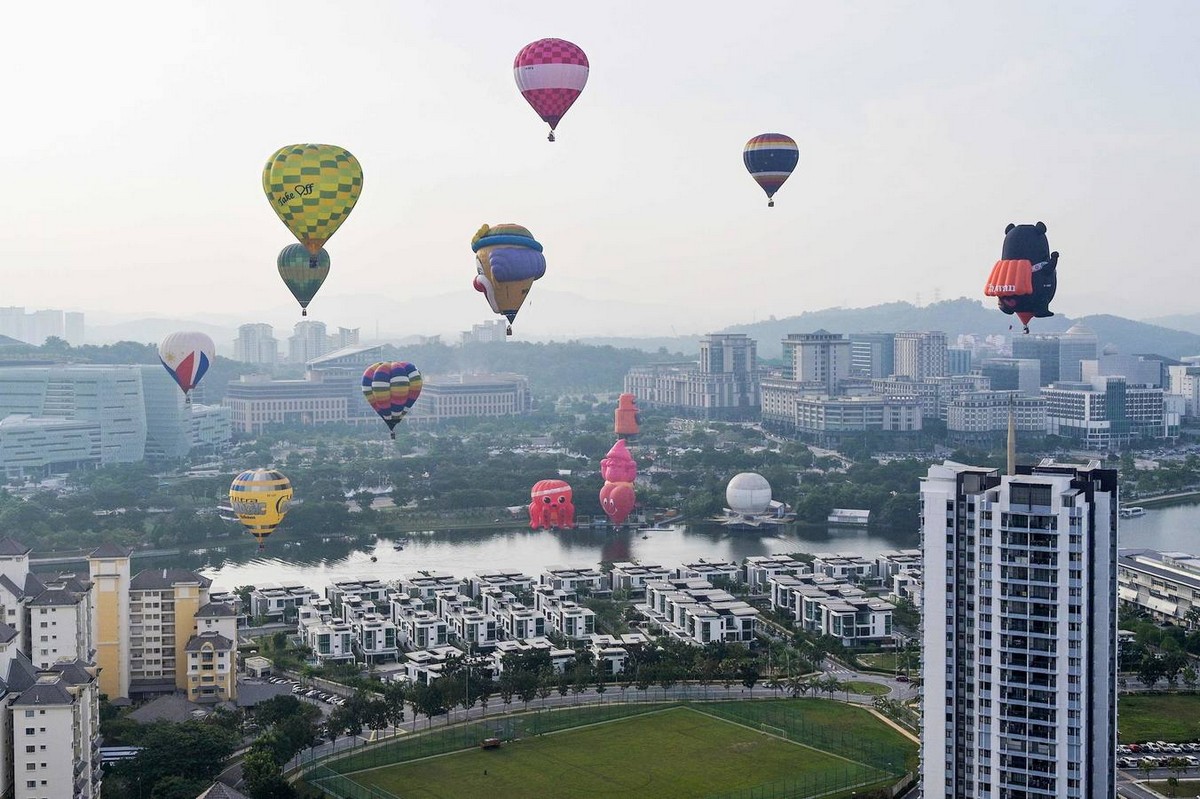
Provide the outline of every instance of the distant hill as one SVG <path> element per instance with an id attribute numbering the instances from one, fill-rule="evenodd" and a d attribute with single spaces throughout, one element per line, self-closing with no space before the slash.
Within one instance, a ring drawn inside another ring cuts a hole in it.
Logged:
<path id="1" fill-rule="evenodd" d="M 883 331 L 942 330 L 952 342 L 960 334 L 991 335 L 1021 335 L 1019 321 L 998 312 L 992 304 L 965 298 L 959 298 L 919 307 L 907 302 L 896 302 L 861 308 L 831 308 L 784 318 L 732 326 L 719 332 L 743 332 L 758 341 L 758 354 L 764 358 L 779 358 L 782 354 L 781 340 L 789 333 L 806 333 L 821 329 L 836 333 L 849 333 Z M 1058 315 L 1051 318 L 1034 320 L 1030 327 L 1034 333 L 1063 332 L 1077 322 L 1082 322 L 1095 332 L 1102 346 L 1113 343 L 1121 353 L 1154 353 L 1175 358 L 1200 353 L 1200 335 L 1110 315 L 1099 315 L 1076 318 Z M 634 347 L 653 352 L 664 346 L 670 351 L 696 352 L 698 337 L 605 339 L 601 341 L 620 347 Z M 587 343 L 599 343 L 600 339 L 587 338 Z"/>
<path id="2" fill-rule="evenodd" d="M 1151 324 L 1195 334 L 1200 334 L 1200 313 L 1193 313 L 1191 314 L 1177 314 L 1153 318 L 1144 320 L 1147 324 Z"/>

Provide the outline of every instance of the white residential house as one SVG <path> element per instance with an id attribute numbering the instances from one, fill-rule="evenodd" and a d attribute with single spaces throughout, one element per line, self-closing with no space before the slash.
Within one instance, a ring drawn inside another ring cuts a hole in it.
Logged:
<path id="1" fill-rule="evenodd" d="M 730 561 L 711 561 L 701 557 L 695 561 L 684 564 L 674 570 L 674 578 L 683 580 L 700 579 L 710 581 L 714 578 L 724 579 L 734 583 L 740 582 L 742 570 L 738 563 Z"/>
<path id="2" fill-rule="evenodd" d="M 400 634 L 400 643 L 408 650 L 429 650 L 448 645 L 449 639 L 449 625 L 447 621 L 427 611 L 420 611 L 400 620 L 399 626 Z"/>
<path id="3" fill-rule="evenodd" d="M 465 595 L 453 590 L 445 590 L 437 593 L 435 600 L 435 614 L 441 618 L 447 619 L 473 605 L 471 597 Z"/>
<path id="4" fill-rule="evenodd" d="M 498 679 L 504 670 L 503 658 L 506 654 L 527 652 L 537 650 L 545 650 L 549 655 L 553 672 L 561 675 L 576 658 L 576 650 L 569 648 L 558 648 L 549 639 L 541 636 L 517 640 L 505 640 L 498 642 L 496 647 L 491 654 L 491 667 L 493 675 Z"/>
<path id="5" fill-rule="evenodd" d="M 346 596 L 355 596 L 362 602 L 367 603 L 373 607 L 369 609 L 373 611 L 383 608 L 388 600 L 388 586 L 378 579 L 361 577 L 336 581 L 325 587 L 325 598 L 330 601 L 336 611 L 340 604 Z"/>
<path id="6" fill-rule="evenodd" d="M 813 572 L 838 580 L 850 582 L 866 582 L 876 578 L 875 563 L 871 560 L 862 556 L 856 555 L 825 553 L 820 553 L 815 556 L 812 566 Z"/>
<path id="7" fill-rule="evenodd" d="M 405 576 L 400 579 L 400 589 L 405 594 L 428 601 L 434 600 L 438 592 L 446 590 L 452 590 L 457 593 L 461 590 L 462 580 L 448 573 L 435 570 L 422 570 Z"/>
<path id="8" fill-rule="evenodd" d="M 770 579 L 772 607 L 788 613 L 802 629 L 816 634 L 834 636 L 847 646 L 890 640 L 892 636 L 892 616 L 894 605 L 876 597 L 871 596 L 858 587 L 821 574 L 799 576 L 783 575 Z"/>
<path id="9" fill-rule="evenodd" d="M 549 569 L 541 574 L 539 580 L 540 584 L 549 586 L 553 588 L 574 591 L 581 593 L 600 594 L 609 590 L 606 575 L 596 569 L 559 567 Z"/>
<path id="10" fill-rule="evenodd" d="M 646 584 L 646 602 L 635 606 L 648 620 L 650 624 L 672 637 L 699 645 L 720 641 L 749 643 L 755 639 L 758 611 L 722 589 L 715 588 L 703 579 L 676 579 L 667 581 L 653 581 Z"/>
<path id="11" fill-rule="evenodd" d="M 656 564 L 645 564 L 634 562 L 616 562 L 609 575 L 613 591 L 623 591 L 634 597 L 643 597 L 645 593 L 645 585 L 648 581 L 669 579 L 672 575 L 672 569 Z"/>
<path id="12" fill-rule="evenodd" d="M 570 600 L 550 604 L 545 612 L 548 627 L 554 631 L 573 641 L 580 641 L 585 640 L 595 632 L 595 612 Z"/>
<path id="13" fill-rule="evenodd" d="M 300 637 L 312 651 L 314 657 L 322 663 L 354 660 L 353 643 L 354 631 L 349 623 L 328 615 L 319 615 L 311 609 L 302 607 L 298 624 Z"/>
<path id="14" fill-rule="evenodd" d="M 500 639 L 501 627 L 496 617 L 473 606 L 469 606 L 448 618 L 452 638 L 456 641 L 478 649 L 492 649 Z"/>
<path id="15" fill-rule="evenodd" d="M 320 596 L 315 591 L 302 585 L 290 584 L 286 585 L 274 584 L 265 584 L 255 588 L 251 593 L 252 616 L 262 617 L 272 621 L 280 621 L 298 614 L 298 609 L 309 605 Z"/>
<path id="16" fill-rule="evenodd" d="M 875 575 L 885 587 L 890 584 L 893 576 L 901 572 L 921 569 L 923 560 L 921 549 L 903 549 L 883 552 L 875 560 Z"/>
<path id="17" fill-rule="evenodd" d="M 468 582 L 469 592 L 472 597 L 479 597 L 487 588 L 497 588 L 517 595 L 530 592 L 537 581 L 532 577 L 516 571 L 496 571 L 481 572 L 470 578 Z"/>
<path id="18" fill-rule="evenodd" d="M 392 595 L 389 601 L 390 617 L 394 624 L 401 625 L 402 620 L 418 613 L 426 611 L 426 602 L 422 599 L 409 596 L 405 594 Z"/>
<path id="19" fill-rule="evenodd" d="M 794 575 L 809 574 L 813 571 L 808 564 L 794 559 L 787 555 L 779 554 L 764 556 L 747 556 L 743 563 L 743 576 L 742 580 L 750 589 L 751 593 L 756 594 L 766 593 L 769 589 L 769 580 L 773 577 L 780 575 Z"/>
<path id="20" fill-rule="evenodd" d="M 399 629 L 389 618 L 377 613 L 368 613 L 358 619 L 354 624 L 357 648 L 363 659 L 369 663 L 385 659 L 395 659 L 400 653 Z"/>
<path id="21" fill-rule="evenodd" d="M 596 666 L 606 677 L 624 673 L 628 661 L 630 650 L 643 647 L 649 642 L 648 636 L 638 633 L 632 633 L 619 636 L 593 633 L 589 636 L 588 647 L 592 654 Z"/>
<path id="22" fill-rule="evenodd" d="M 500 623 L 503 637 L 508 640 L 515 640 L 543 637 L 547 629 L 545 613 L 516 602 L 512 602 L 498 609 L 497 618 Z"/>

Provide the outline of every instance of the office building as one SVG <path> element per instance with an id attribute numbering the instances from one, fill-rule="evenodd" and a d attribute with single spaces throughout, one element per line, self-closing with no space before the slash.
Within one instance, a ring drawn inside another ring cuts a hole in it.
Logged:
<path id="1" fill-rule="evenodd" d="M 273 330 L 270 325 L 262 323 L 252 323 L 239 326 L 238 331 L 238 337 L 234 343 L 234 359 L 243 363 L 273 366 L 277 363 L 279 355 L 279 345 L 273 334 Z"/>
<path id="2" fill-rule="evenodd" d="M 895 373 L 894 363 L 895 333 L 853 333 L 848 336 L 850 343 L 850 375 L 854 377 L 874 378 L 887 377 Z"/>
<path id="3" fill-rule="evenodd" d="M 288 359 L 290 363 L 296 364 L 308 362 L 320 357 L 330 351 L 330 343 L 325 324 L 314 320 L 303 320 L 296 323 L 293 330 L 293 335 L 289 337 L 288 352 Z"/>
<path id="4" fill-rule="evenodd" d="M 11 414 L 0 419 L 0 475 L 6 478 L 17 478 L 46 475 L 70 471 L 80 468 L 97 466 L 103 462 L 99 423 L 85 420 L 55 419 L 32 417 L 27 414 Z"/>
<path id="5" fill-rule="evenodd" d="M 1160 356 L 1136 355 L 1125 355 L 1118 353 L 1114 347 L 1108 345 L 1096 359 L 1083 360 L 1080 365 L 1081 380 L 1085 382 L 1102 375 L 1116 375 L 1124 377 L 1129 385 L 1141 385 L 1156 388 L 1166 388 L 1169 382 L 1168 371 L 1170 363 Z"/>
<path id="6" fill-rule="evenodd" d="M 1118 596 L 1121 601 L 1152 617 L 1155 621 L 1173 624 L 1194 629 L 1198 626 L 1197 615 L 1200 611 L 1200 557 L 1184 552 L 1163 552 L 1142 548 L 1118 550 Z"/>
<path id="7" fill-rule="evenodd" d="M 1015 391 L 1026 396 L 1038 396 L 1042 384 L 1040 374 L 1041 363 L 1034 359 L 1004 358 L 990 358 L 982 361 L 979 368 L 980 374 L 989 379 L 990 389 L 998 391 Z"/>
<path id="8" fill-rule="evenodd" d="M 1168 393 L 1182 398 L 1184 403 L 1184 415 L 1191 417 L 1200 416 L 1200 366 L 1189 364 L 1168 365 Z"/>
<path id="9" fill-rule="evenodd" d="M 810 384 L 819 385 L 826 394 L 837 395 L 840 380 L 850 376 L 851 364 L 851 342 L 840 334 L 834 334 L 824 330 L 818 330 L 808 334 L 788 334 L 782 343 L 785 379 Z"/>
<path id="10" fill-rule="evenodd" d="M 505 320 L 491 320 L 478 324 L 472 325 L 471 330 L 462 332 L 460 342 L 464 345 L 470 344 L 501 343 L 507 340 L 507 324 Z"/>
<path id="11" fill-rule="evenodd" d="M 58 365 L 43 367 L 12 366 L 0 368 L 0 418 L 15 414 L 25 414 L 33 418 L 92 422 L 98 426 L 100 448 L 98 462 L 102 464 L 138 462 L 144 457 L 147 435 L 145 402 L 140 367 L 107 365 Z M 78 432 L 45 426 L 45 446 L 54 446 L 53 436 L 60 431 L 75 437 Z"/>
<path id="12" fill-rule="evenodd" d="M 895 374 L 899 376 L 907 376 L 919 381 L 927 377 L 939 377 L 947 374 L 947 342 L 945 334 L 940 331 L 927 331 L 923 332 L 905 332 L 897 333 L 895 339 Z"/>
<path id="13" fill-rule="evenodd" d="M 972 373 L 973 363 L 973 351 L 968 348 L 947 348 L 947 375 L 966 375 Z"/>
<path id="14" fill-rule="evenodd" d="M 261 433 L 268 425 L 285 424 L 311 426 L 333 423 L 378 423 L 378 417 L 361 395 L 361 380 L 363 371 L 369 364 L 385 360 L 382 345 L 349 347 L 330 352 L 307 363 L 305 379 L 295 380 L 272 380 L 262 376 L 245 376 L 228 386 L 224 403 L 230 410 L 232 428 L 240 433 Z"/>
<path id="15" fill-rule="evenodd" d="M 1007 434 L 1009 414 L 1011 410 L 1019 440 L 1025 443 L 1042 440 L 1046 433 L 1046 400 L 1039 396 L 1024 396 L 1020 392 L 991 390 L 963 394 L 949 404 L 946 418 L 948 438 L 957 445 L 991 446 L 1003 443 Z"/>
<path id="16" fill-rule="evenodd" d="M 632 368 L 625 378 L 624 392 L 635 394 L 641 407 L 665 409 L 682 416 L 710 419 L 739 420 L 757 418 L 761 405 L 756 342 L 743 334 L 710 334 L 701 339 L 699 364 L 691 362 L 656 364 Z"/>
<path id="17" fill-rule="evenodd" d="M 1178 437 L 1181 413 L 1177 405 L 1166 403 L 1163 389 L 1128 385 L 1122 376 L 1099 376 L 1088 382 L 1061 382 L 1042 389 L 1041 394 L 1046 401 L 1047 433 L 1068 439 L 1073 445 L 1099 451 L 1123 448 L 1136 439 L 1173 439 Z"/>
<path id="18" fill-rule="evenodd" d="M 1056 334 L 1031 335 L 1013 335 L 1012 344 L 1012 357 L 1019 359 L 1030 359 L 1037 360 L 1040 365 L 1040 379 L 1042 387 L 1060 381 L 1060 336 Z"/>
<path id="19" fill-rule="evenodd" d="M 924 562 L 921 771 L 924 798 L 953 799 L 1032 797 L 1091 799 L 1115 796 L 1116 716 L 1117 473 L 1093 461 L 1079 466 L 1047 461 L 1011 474 L 950 462 L 932 466 L 921 486 L 923 557 Z"/>
<path id="20" fill-rule="evenodd" d="M 425 377 L 420 400 L 406 418 L 410 423 L 435 422 L 464 417 L 493 417 L 525 414 L 532 409 L 532 398 L 527 378 L 521 375 L 509 374 L 473 374 L 469 375 L 429 375 Z"/>
<path id="21" fill-rule="evenodd" d="M 351 347 L 357 347 L 360 342 L 360 328 L 352 328 L 338 327 L 336 332 L 329 334 L 326 352 L 334 351 Z"/>
<path id="22" fill-rule="evenodd" d="M 871 394 L 886 397 L 907 397 L 917 401 L 923 419 L 938 419 L 940 415 L 940 387 L 938 383 L 902 375 L 896 375 L 891 377 L 871 379 Z"/>
<path id="23" fill-rule="evenodd" d="M 1058 379 L 1052 382 L 1076 382 L 1082 380 L 1082 372 L 1081 365 L 1083 361 L 1096 359 L 1099 351 L 1098 339 L 1094 332 L 1081 323 L 1077 323 L 1059 337 L 1059 362 Z"/>
<path id="24" fill-rule="evenodd" d="M 150 460 L 175 460 L 185 457 L 190 451 L 192 442 L 191 409 L 183 393 L 168 372 L 159 365 L 143 365 L 138 367 L 140 372 L 145 401 L 146 431 L 145 457 Z"/>

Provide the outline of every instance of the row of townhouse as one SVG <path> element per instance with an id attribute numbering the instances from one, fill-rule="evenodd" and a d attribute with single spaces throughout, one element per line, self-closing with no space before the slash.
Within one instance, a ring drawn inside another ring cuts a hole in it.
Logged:
<path id="1" fill-rule="evenodd" d="M 920 549 L 904 549 L 884 552 L 873 558 L 854 554 L 822 553 L 815 554 L 810 572 L 841 581 L 889 586 L 893 576 L 898 573 L 921 568 L 922 558 Z"/>
<path id="2" fill-rule="evenodd" d="M 771 608 L 790 616 L 798 627 L 813 634 L 833 636 L 848 646 L 890 639 L 892 635 L 892 616 L 895 606 L 885 600 L 869 595 L 859 587 L 823 574 L 809 575 L 780 575 L 770 579 Z"/>
<path id="3" fill-rule="evenodd" d="M 722 589 L 713 587 L 707 580 L 693 578 L 649 581 L 645 587 L 646 601 L 635 606 L 646 619 L 650 626 L 673 638 L 700 645 L 720 641 L 749 643 L 755 639 L 758 611 Z"/>

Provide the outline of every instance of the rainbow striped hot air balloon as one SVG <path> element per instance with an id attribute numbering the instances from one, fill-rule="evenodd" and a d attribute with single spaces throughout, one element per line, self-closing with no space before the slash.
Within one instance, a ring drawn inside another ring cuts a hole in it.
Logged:
<path id="1" fill-rule="evenodd" d="M 387 425 L 391 433 L 391 439 L 395 439 L 394 428 L 414 405 L 421 392 L 423 379 L 419 371 L 413 364 L 406 362 L 377 362 L 367 367 L 363 373 L 361 387 L 366 400 Z"/>
<path id="2" fill-rule="evenodd" d="M 260 551 L 265 548 L 265 541 L 285 518 L 293 493 L 289 479 L 278 471 L 267 469 L 254 469 L 241 472 L 232 482 L 229 495 L 231 506 L 239 520 L 258 541 Z"/>
<path id="3" fill-rule="evenodd" d="M 581 48 L 570 42 L 555 38 L 547 38 L 530 43 L 520 50 L 514 60 L 514 77 L 522 95 L 540 117 L 550 126 L 549 141 L 554 143 L 556 126 L 584 89 L 589 75 L 589 61 Z"/>
<path id="4" fill-rule="evenodd" d="M 769 198 L 768 207 L 774 207 L 773 196 L 788 178 L 798 164 L 798 147 L 795 141 L 787 135 L 775 133 L 765 133 L 751 138 L 745 146 L 743 154 L 744 166 Z"/>

